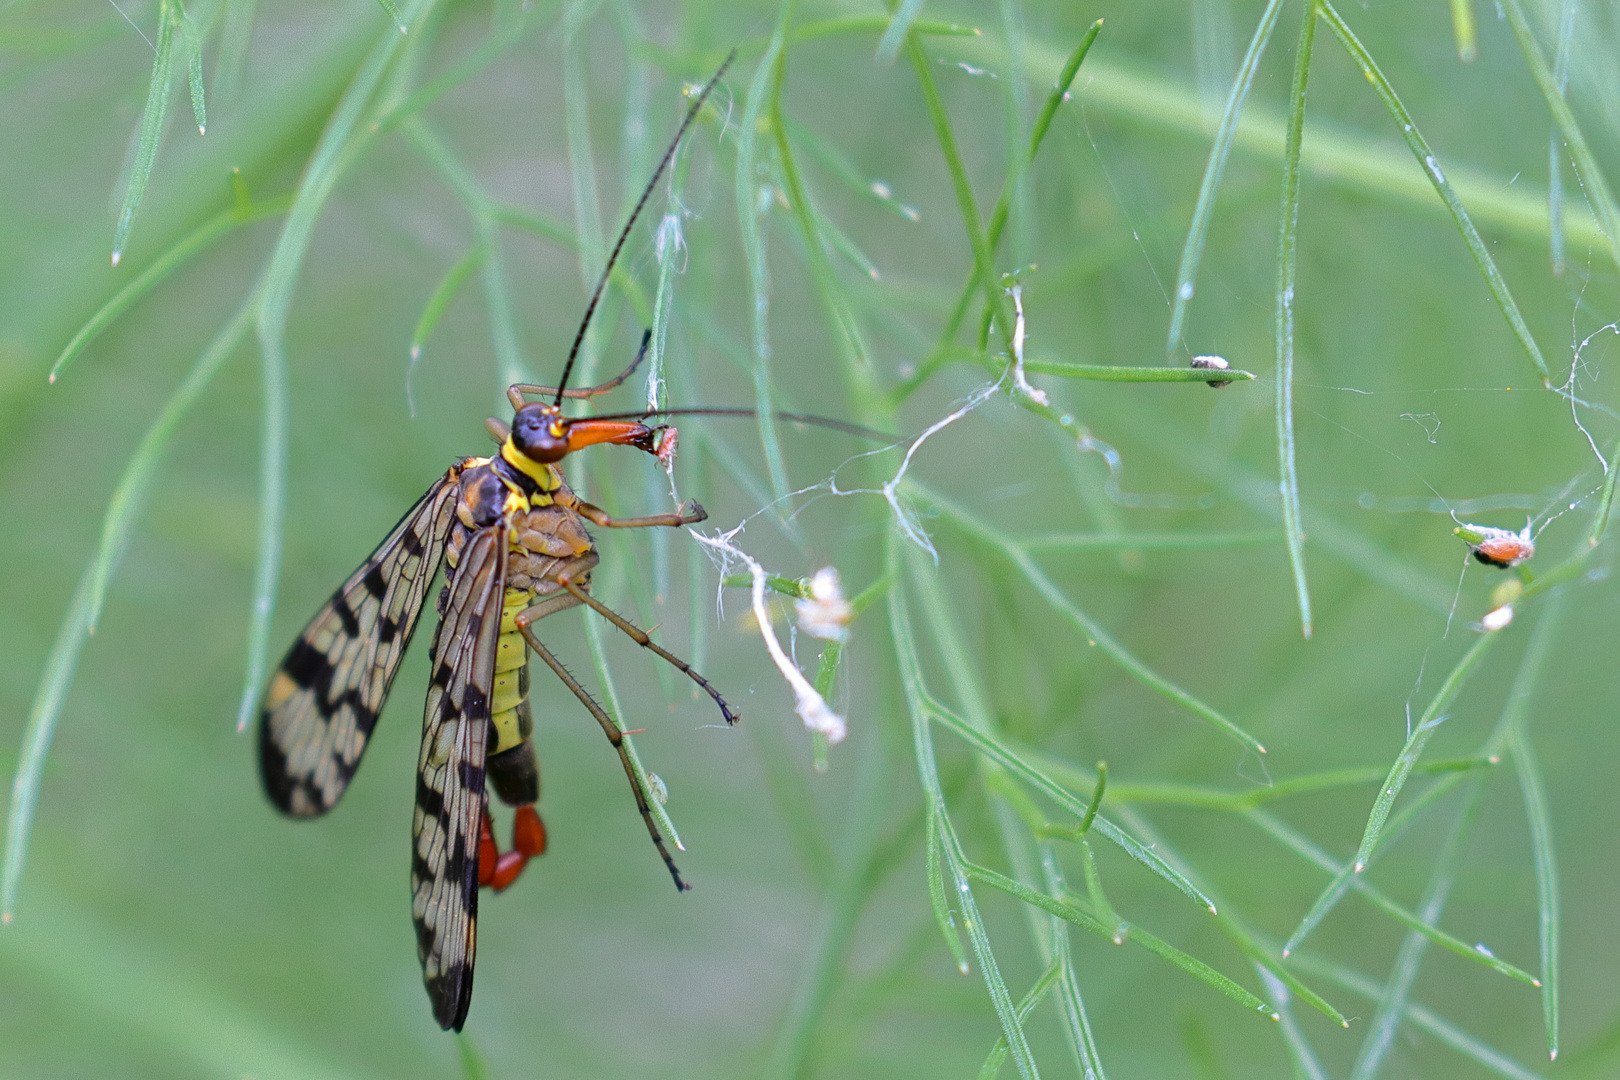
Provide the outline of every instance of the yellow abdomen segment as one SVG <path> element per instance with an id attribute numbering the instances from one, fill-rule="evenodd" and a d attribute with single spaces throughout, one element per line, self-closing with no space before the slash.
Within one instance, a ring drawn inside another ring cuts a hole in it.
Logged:
<path id="1" fill-rule="evenodd" d="M 522 730 L 520 711 L 527 693 L 526 667 L 527 663 L 527 647 L 515 623 L 516 616 L 533 602 L 534 594 L 531 590 L 508 588 L 504 597 L 500 633 L 497 645 L 491 707 L 492 720 L 496 733 L 496 743 L 488 752 L 496 754 L 522 744 L 530 733 Z"/>

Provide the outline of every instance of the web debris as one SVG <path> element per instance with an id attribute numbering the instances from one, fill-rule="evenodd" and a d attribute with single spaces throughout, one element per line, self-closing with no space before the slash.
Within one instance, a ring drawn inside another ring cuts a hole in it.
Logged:
<path id="1" fill-rule="evenodd" d="M 896 516 L 900 529 L 906 537 L 928 553 L 937 567 L 939 555 L 927 535 L 902 505 L 897 495 L 897 489 L 910 467 L 913 457 L 922 444 L 939 431 L 961 419 L 986 401 L 1001 388 L 1002 382 L 998 381 L 980 387 L 957 408 L 928 427 L 915 438 L 908 447 L 898 471 L 879 491 L 890 505 Z M 858 491 L 840 492 L 833 488 L 832 494 L 856 494 Z"/>
<path id="2" fill-rule="evenodd" d="M 1013 284 L 1006 291 L 1013 301 L 1015 312 L 1015 322 L 1012 343 L 1012 373 L 1015 386 L 1033 401 L 1044 406 L 1050 406 L 1050 401 L 1045 392 L 1031 385 L 1026 378 L 1024 363 L 1024 344 L 1026 336 L 1026 321 L 1021 296 L 1021 285 Z"/>
<path id="3" fill-rule="evenodd" d="M 1620 323 L 1610 322 L 1589 333 L 1573 347 L 1569 377 L 1561 386 L 1553 387 L 1553 392 L 1566 399 L 1570 405 L 1572 420 L 1576 427 L 1586 439 L 1592 451 L 1606 475 L 1610 466 L 1591 433 L 1580 420 L 1579 409 L 1583 407 L 1611 413 L 1613 412 L 1598 404 L 1584 400 L 1576 394 L 1580 375 L 1585 372 L 1595 380 L 1596 374 L 1588 370 L 1584 356 L 1585 350 L 1598 337 L 1606 332 L 1620 335 Z"/>
<path id="4" fill-rule="evenodd" d="M 1400 414 L 1400 418 L 1410 420 L 1417 424 L 1423 429 L 1426 440 L 1430 445 L 1438 445 L 1437 436 L 1442 424 L 1438 412 L 1415 413 L 1407 412 Z"/>
<path id="5" fill-rule="evenodd" d="M 795 694 L 796 701 L 794 709 L 808 730 L 825 736 L 829 744 L 839 743 L 847 734 L 845 719 L 834 712 L 784 652 L 772 627 L 769 610 L 765 602 L 766 572 L 760 563 L 744 552 L 731 541 L 745 526 L 740 524 L 731 530 L 710 537 L 695 531 L 690 534 L 698 542 L 719 555 L 723 572 L 738 563 L 746 566 L 752 578 L 751 601 L 757 624 L 771 658 Z"/>

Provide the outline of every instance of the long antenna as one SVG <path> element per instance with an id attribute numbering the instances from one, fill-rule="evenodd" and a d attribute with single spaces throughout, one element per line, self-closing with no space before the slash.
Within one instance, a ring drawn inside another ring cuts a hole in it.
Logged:
<path id="1" fill-rule="evenodd" d="M 750 407 L 728 406 L 691 406 L 595 415 L 590 420 L 647 420 L 655 417 L 678 416 L 753 418 L 759 415 L 758 410 Z M 906 437 L 899 436 L 828 417 L 775 410 L 774 418 L 794 423 L 817 426 L 876 441 L 898 443 L 908 441 Z"/>
<path id="2" fill-rule="evenodd" d="M 608 282 L 612 270 L 629 234 L 663 173 L 669 165 L 684 135 L 695 119 L 711 92 L 737 55 L 734 48 L 698 95 L 664 154 L 616 241 L 589 301 L 569 353 L 553 402 L 553 407 L 560 408 L 575 361 L 595 310 Z"/>

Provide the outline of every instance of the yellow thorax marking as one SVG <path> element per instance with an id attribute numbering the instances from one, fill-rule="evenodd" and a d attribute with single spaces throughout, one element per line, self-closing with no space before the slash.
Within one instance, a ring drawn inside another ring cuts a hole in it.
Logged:
<path id="1" fill-rule="evenodd" d="M 544 493 L 555 492 L 562 484 L 560 475 L 552 465 L 533 461 L 516 448 L 509 434 L 500 451 L 502 458 L 510 465 L 531 478 Z M 536 498 L 535 505 L 548 505 L 550 500 Z"/>

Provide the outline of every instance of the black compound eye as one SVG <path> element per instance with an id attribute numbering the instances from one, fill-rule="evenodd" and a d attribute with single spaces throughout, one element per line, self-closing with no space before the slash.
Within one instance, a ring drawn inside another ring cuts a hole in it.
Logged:
<path id="1" fill-rule="evenodd" d="M 552 407 L 532 402 L 518 410 L 512 425 L 512 441 L 515 448 L 531 460 L 541 463 L 554 463 L 567 455 L 568 443 L 566 427 L 560 416 Z"/>

